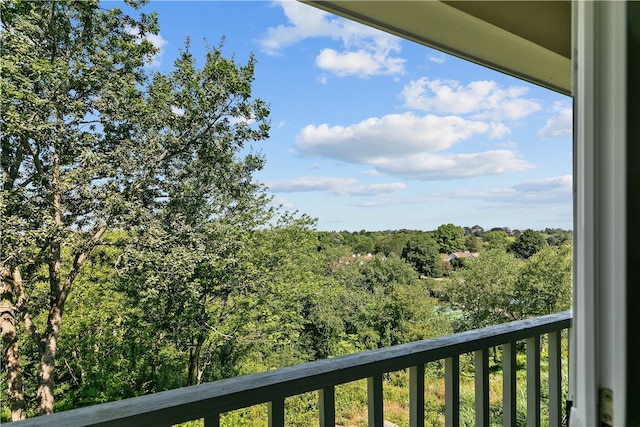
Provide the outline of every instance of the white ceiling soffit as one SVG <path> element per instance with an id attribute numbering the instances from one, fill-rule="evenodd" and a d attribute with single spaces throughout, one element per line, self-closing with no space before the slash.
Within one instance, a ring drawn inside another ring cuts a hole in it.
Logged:
<path id="1" fill-rule="evenodd" d="M 444 1 L 422 0 L 403 1 L 337 0 L 322 1 L 312 0 L 300 0 L 306 3 L 344 17 L 520 78 L 567 95 L 571 95 L 571 1 Z"/>

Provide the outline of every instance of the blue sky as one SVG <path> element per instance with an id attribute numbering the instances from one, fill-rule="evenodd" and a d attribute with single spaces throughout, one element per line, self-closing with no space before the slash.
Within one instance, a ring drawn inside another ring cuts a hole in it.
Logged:
<path id="1" fill-rule="evenodd" d="M 513 229 L 572 228 L 572 175 L 571 102 L 570 98 L 419 45 L 343 19 L 301 3 L 260 1 L 150 2 L 144 11 L 158 11 L 161 31 L 153 41 L 162 49 L 151 68 L 168 71 L 188 35 L 196 58 L 203 58 L 206 46 L 217 46 L 222 36 L 226 37 L 223 52 L 244 64 L 252 51 L 258 61 L 253 95 L 271 103 L 271 138 L 256 145 L 267 157 L 266 167 L 255 177 L 268 185 L 276 203 L 318 219 L 318 230 L 361 230 L 414 229 L 431 230 L 446 222 L 466 227 L 478 224 L 486 228 L 507 226 Z"/>

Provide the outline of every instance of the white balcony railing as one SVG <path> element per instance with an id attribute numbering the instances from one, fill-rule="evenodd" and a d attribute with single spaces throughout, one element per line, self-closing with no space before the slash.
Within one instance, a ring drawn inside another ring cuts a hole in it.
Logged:
<path id="1" fill-rule="evenodd" d="M 167 426 L 204 417 L 206 427 L 219 426 L 221 413 L 264 403 L 268 404 L 269 426 L 285 426 L 285 398 L 311 391 L 319 391 L 319 426 L 335 426 L 334 390 L 336 385 L 367 378 L 368 384 L 368 409 L 369 427 L 383 427 L 383 374 L 409 368 L 410 426 L 424 427 L 424 369 L 426 363 L 441 360 L 445 360 L 445 422 L 447 426 L 459 426 L 459 356 L 466 353 L 475 353 L 475 410 L 477 426 L 489 426 L 489 351 L 490 347 L 503 346 L 503 425 L 516 426 L 516 342 L 524 340 L 526 347 L 527 426 L 540 426 L 540 339 L 542 335 L 548 335 L 548 378 L 549 426 L 560 426 L 562 417 L 561 344 L 561 331 L 570 328 L 572 316 L 570 311 L 513 322 L 431 339 L 339 357 L 311 362 L 295 366 L 112 402 L 17 422 L 14 426 Z"/>

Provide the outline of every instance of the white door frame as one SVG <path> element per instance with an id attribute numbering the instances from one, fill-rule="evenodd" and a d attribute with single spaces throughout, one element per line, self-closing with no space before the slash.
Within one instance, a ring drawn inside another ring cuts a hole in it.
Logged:
<path id="1" fill-rule="evenodd" d="M 570 398 L 573 402 L 570 418 L 570 426 L 601 426 L 598 402 L 601 390 L 612 390 L 614 419 L 609 425 L 626 426 L 626 311 L 627 261 L 626 101 L 626 55 L 627 11 L 625 2 L 597 2 L 573 0 L 573 30 L 574 159 L 574 237 L 574 313 L 570 371 Z"/>

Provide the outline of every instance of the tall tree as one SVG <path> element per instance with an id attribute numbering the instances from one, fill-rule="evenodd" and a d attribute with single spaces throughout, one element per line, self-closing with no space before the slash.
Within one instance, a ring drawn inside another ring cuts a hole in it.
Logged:
<path id="1" fill-rule="evenodd" d="M 438 244 L 440 253 L 444 253 L 448 254 L 459 251 L 464 250 L 465 246 L 465 234 L 463 228 L 450 223 L 441 225 L 432 233 L 433 238 L 436 242 Z"/>
<path id="2" fill-rule="evenodd" d="M 38 378 L 38 414 L 53 412 L 54 363 L 65 304 L 75 278 L 91 250 L 99 243 L 107 229 L 121 221 L 126 198 L 113 199 L 113 194 L 121 193 L 124 187 L 136 187 L 137 177 L 127 181 L 122 179 L 130 165 L 124 162 L 125 151 L 117 149 L 119 141 L 130 140 L 133 132 L 126 118 L 141 111 L 139 85 L 144 83 L 143 65 L 156 51 L 143 35 L 157 33 L 156 17 L 144 15 L 134 20 L 117 9 L 101 11 L 97 2 L 45 2 L 7 1 L 0 5 L 2 28 L 0 43 L 3 58 L 1 90 L 2 118 L 0 122 L 2 178 L 3 253 L 2 264 L 4 282 L 3 297 L 9 307 L 7 315 L 24 321 L 25 329 L 37 343 L 40 355 Z M 49 307 L 46 322 L 38 325 L 29 303 L 33 276 L 43 265 L 47 270 Z M 11 418 L 25 417 L 19 408 L 25 406 L 20 391 L 19 358 L 5 353 L 5 370 L 12 371 L 10 389 L 11 406 L 16 408 Z M 62 265 L 62 254 L 68 248 L 73 255 L 70 265 Z M 3 340 L 13 333 L 3 329 Z"/>
<path id="3" fill-rule="evenodd" d="M 572 276 L 572 246 L 570 242 L 560 246 L 547 246 L 526 260 L 526 264 L 522 269 L 515 285 L 514 301 L 519 307 L 520 317 L 528 317 L 544 315 L 553 313 L 571 308 Z"/>
<path id="4" fill-rule="evenodd" d="M 427 235 L 417 235 L 407 242 L 402 252 L 402 258 L 404 259 L 416 269 L 419 274 L 432 277 L 440 277 L 442 274 L 442 268 L 437 244 L 432 238 Z"/>
<path id="5" fill-rule="evenodd" d="M 547 245 L 547 243 L 543 235 L 535 230 L 527 229 L 509 246 L 508 251 L 523 259 L 527 259 L 538 252 Z"/>
<path id="6" fill-rule="evenodd" d="M 498 230 L 494 231 L 490 231 L 486 233 L 484 240 L 485 245 L 487 249 L 499 249 L 506 250 L 511 243 L 513 239 L 507 235 L 504 230 Z"/>
<path id="7" fill-rule="evenodd" d="M 268 109 L 262 101 L 251 99 L 254 59 L 243 67 L 223 58 L 218 48 L 208 53 L 204 70 L 198 71 L 187 48 L 176 63 L 176 71 L 167 77 L 157 74 L 149 84 L 144 67 L 157 51 L 146 38 L 159 32 L 155 15 L 128 16 L 119 9 L 102 10 L 97 0 L 82 2 L 33 2 L 16 0 L 1 3 L 2 96 L 1 145 L 3 234 L 1 259 L 3 312 L 16 326 L 20 320 L 38 348 L 37 414 L 48 414 L 54 411 L 55 359 L 65 305 L 76 278 L 91 252 L 102 242 L 107 229 L 135 230 L 148 245 L 160 242 L 162 231 L 173 227 L 175 234 L 191 237 L 189 230 L 206 217 L 238 218 L 236 213 L 256 201 L 260 188 L 250 180 L 252 172 L 262 167 L 263 157 L 250 153 L 240 156 L 246 142 L 266 138 Z M 24 417 L 19 358 L 14 345 L 6 346 L 3 365 L 8 373 L 12 418 Z M 38 275 L 44 276 L 48 284 L 43 296 L 38 294 Z M 12 328 L 2 328 L 3 342 L 13 343 Z M 39 321 L 37 302 L 46 301 L 44 321 Z M 141 2 L 129 1 L 136 9 Z M 189 243 L 196 248 L 201 239 Z"/>
<path id="8" fill-rule="evenodd" d="M 470 260 L 466 263 L 465 268 L 454 271 L 451 275 L 446 285 L 446 292 L 452 302 L 463 310 L 466 316 L 462 323 L 461 328 L 477 328 L 517 319 L 517 315 L 514 311 L 514 289 L 523 261 L 500 249 L 492 249 L 483 253 L 481 258 Z"/>
<path id="9" fill-rule="evenodd" d="M 264 157 L 250 151 L 242 153 L 245 142 L 267 138 L 268 125 L 264 122 L 269 110 L 261 100 L 251 100 L 251 91 L 255 61 L 252 56 L 244 67 L 222 56 L 221 46 L 208 52 L 200 70 L 187 45 L 175 63 L 175 70 L 168 75 L 155 74 L 147 92 L 148 114 L 140 119 L 146 131 L 144 143 L 156 153 L 171 153 L 158 170 L 160 180 L 153 186 L 161 188 L 161 201 L 154 210 L 145 212 L 145 219 L 128 226 L 134 231 L 133 242 L 122 261 L 121 266 L 129 280 L 127 287 L 131 297 L 146 308 L 145 315 L 157 328 L 158 336 L 175 340 L 177 346 L 188 346 L 190 354 L 188 385 L 199 383 L 209 359 L 214 355 L 208 337 L 215 329 L 215 319 L 225 317 L 232 306 L 229 298 L 243 286 L 243 265 L 238 261 L 242 250 L 242 234 L 265 224 L 272 214 L 263 186 L 252 181 L 253 172 L 262 168 Z M 220 330 L 218 336 L 226 336 Z"/>

